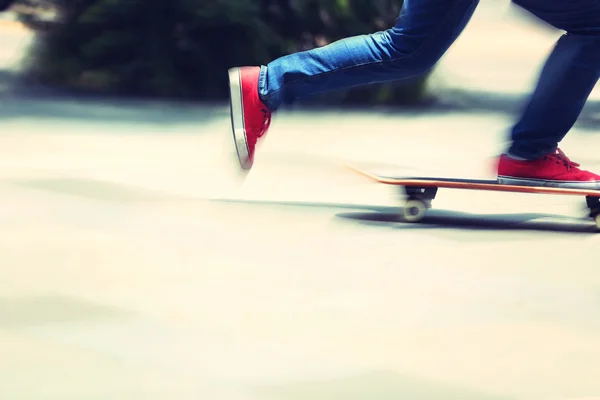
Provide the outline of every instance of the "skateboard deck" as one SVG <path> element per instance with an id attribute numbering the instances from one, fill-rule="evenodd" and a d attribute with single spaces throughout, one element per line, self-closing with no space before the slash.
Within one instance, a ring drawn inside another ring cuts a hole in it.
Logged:
<path id="1" fill-rule="evenodd" d="M 521 193 L 567 195 L 584 196 L 590 212 L 589 216 L 595 221 L 597 227 L 600 231 L 600 190 L 593 189 L 560 188 L 548 186 L 532 186 L 503 184 L 495 180 L 468 179 L 436 177 L 424 177 L 394 176 L 375 173 L 357 167 L 346 166 L 351 170 L 376 182 L 401 187 L 406 198 L 403 214 L 404 219 L 409 222 L 418 222 L 424 218 L 434 199 L 439 188 L 493 191 Z"/>

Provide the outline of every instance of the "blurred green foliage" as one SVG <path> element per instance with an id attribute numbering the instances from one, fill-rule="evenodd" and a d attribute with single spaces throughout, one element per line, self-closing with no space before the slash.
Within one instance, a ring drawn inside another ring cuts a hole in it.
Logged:
<path id="1" fill-rule="evenodd" d="M 402 4 L 402 0 L 42 0 L 58 9 L 58 18 L 51 23 L 37 24 L 42 33 L 30 54 L 29 75 L 44 83 L 74 88 L 140 96 L 159 96 L 210 99 L 227 99 L 227 69 L 233 66 L 267 64 L 270 60 L 283 55 L 320 46 L 345 37 L 370 33 L 392 27 Z M 426 76 L 397 85 L 377 85 L 319 96 L 323 100 L 332 102 L 385 103 L 419 101 Z"/>

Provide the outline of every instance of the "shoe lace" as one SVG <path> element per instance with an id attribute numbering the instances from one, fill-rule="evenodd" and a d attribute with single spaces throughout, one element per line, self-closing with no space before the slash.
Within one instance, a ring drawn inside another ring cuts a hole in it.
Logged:
<path id="1" fill-rule="evenodd" d="M 262 137 L 269 128 L 271 123 L 271 117 L 272 113 L 268 110 L 264 108 L 261 109 L 261 110 L 263 114 L 263 118 L 261 127 L 259 131 L 258 137 Z"/>
<path id="2" fill-rule="evenodd" d="M 558 164 L 563 163 L 564 166 L 569 170 L 573 168 L 581 166 L 579 165 L 581 164 L 571 161 L 560 148 L 557 148 L 556 152 L 554 153 L 549 154 L 544 157 L 544 159 L 549 160 L 547 159 L 553 160 Z"/>
<path id="3" fill-rule="evenodd" d="M 256 133 L 256 137 L 258 138 L 262 137 L 266 133 L 270 126 L 271 122 L 271 112 L 267 109 L 263 107 L 261 110 L 262 114 L 262 118 L 258 118 L 252 121 L 252 126 L 251 130 Z"/>

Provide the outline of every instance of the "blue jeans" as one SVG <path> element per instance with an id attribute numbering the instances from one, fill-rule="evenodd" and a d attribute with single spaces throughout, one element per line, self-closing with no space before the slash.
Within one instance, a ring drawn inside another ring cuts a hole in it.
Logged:
<path id="1" fill-rule="evenodd" d="M 282 105 L 317 93 L 403 79 L 424 74 L 432 68 L 463 31 L 478 5 L 478 0 L 405 0 L 395 26 L 385 31 L 343 39 L 323 47 L 284 56 L 262 67 L 259 82 L 259 95 L 268 108 L 274 111 Z M 510 154 L 527 159 L 534 159 L 553 151 L 575 123 L 600 75 L 600 0 L 512 0 L 517 4 L 544 21 L 566 32 L 558 41 L 541 72 L 538 83 L 521 117 L 512 129 L 512 144 L 508 150 Z"/>

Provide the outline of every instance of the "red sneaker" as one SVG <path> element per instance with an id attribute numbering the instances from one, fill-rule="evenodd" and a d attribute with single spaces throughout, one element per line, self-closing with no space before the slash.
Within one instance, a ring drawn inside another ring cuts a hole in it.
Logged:
<path id="1" fill-rule="evenodd" d="M 595 174 L 578 168 L 579 164 L 572 161 L 559 149 L 556 151 L 533 161 L 525 160 L 527 161 L 518 160 L 502 155 L 499 161 L 498 168 L 498 182 L 502 184 L 515 185 L 540 186 L 547 186 L 563 188 L 600 189 L 600 175 Z"/>
<path id="2" fill-rule="evenodd" d="M 243 67 L 229 69 L 230 101 L 230 109 L 233 134 L 234 139 L 240 164 L 243 169 L 250 169 L 253 165 L 255 149 L 258 139 L 265 135 L 269 128 L 271 120 L 271 112 L 261 101 L 258 94 L 258 86 L 260 67 Z"/>

